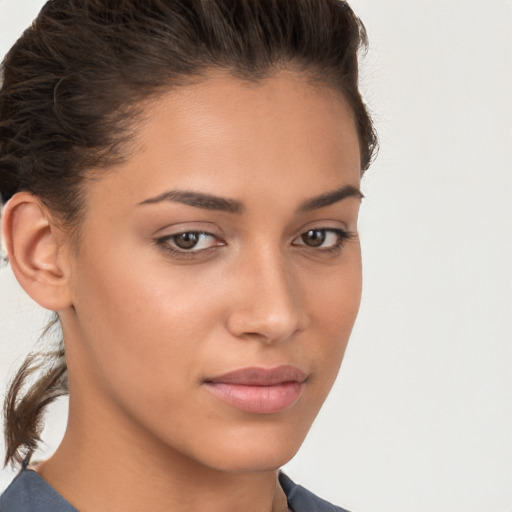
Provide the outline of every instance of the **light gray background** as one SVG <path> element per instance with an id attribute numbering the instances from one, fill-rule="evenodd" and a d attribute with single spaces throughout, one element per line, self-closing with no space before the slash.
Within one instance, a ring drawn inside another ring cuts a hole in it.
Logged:
<path id="1" fill-rule="evenodd" d="M 335 388 L 299 455 L 285 468 L 292 477 L 327 498 L 357 512 L 512 512 L 512 34 L 512 2 L 508 0 L 353 0 L 352 5 L 367 25 L 372 47 L 364 62 L 362 75 L 366 97 L 374 113 L 382 144 L 378 160 L 363 181 L 366 198 L 361 217 L 365 278 L 362 309 Z M 0 384 L 3 388 L 8 377 L 38 336 L 45 316 L 18 289 L 8 268 L 0 270 Z M 42 0 L 0 0 L 0 53 L 4 53 L 42 5 Z M 45 435 L 48 452 L 55 448 L 63 428 L 66 406 L 64 401 L 53 409 Z M 6 486 L 12 473 L 2 470 L 0 489 Z"/>

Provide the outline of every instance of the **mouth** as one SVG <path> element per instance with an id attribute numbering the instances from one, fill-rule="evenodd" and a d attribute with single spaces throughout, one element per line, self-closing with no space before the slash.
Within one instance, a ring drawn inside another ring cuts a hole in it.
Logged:
<path id="1" fill-rule="evenodd" d="M 256 414 L 274 414 L 286 410 L 296 403 L 302 395 L 307 376 L 304 372 L 293 366 L 280 366 L 270 369 L 254 367 L 239 369 L 220 376 L 205 380 L 204 384 L 211 393 L 229 405 L 245 412 Z"/>

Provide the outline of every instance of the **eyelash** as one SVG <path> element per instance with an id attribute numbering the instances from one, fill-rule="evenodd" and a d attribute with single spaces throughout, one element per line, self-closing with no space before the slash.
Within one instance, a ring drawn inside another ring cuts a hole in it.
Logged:
<path id="1" fill-rule="evenodd" d="M 173 256 L 184 259 L 191 259 L 214 248 L 226 245 L 224 242 L 202 249 L 196 249 L 192 248 L 188 250 L 172 246 L 169 243 L 178 237 L 186 234 L 204 236 L 219 240 L 218 237 L 211 233 L 203 231 L 192 231 L 183 231 L 178 233 L 155 239 L 155 243 L 164 250 L 168 252 Z"/>
<path id="2" fill-rule="evenodd" d="M 338 255 L 347 241 L 355 237 L 354 233 L 338 228 L 312 228 L 300 234 L 291 244 L 295 247 L 302 247 L 312 252 L 330 255 Z M 170 242 L 178 237 L 186 234 L 193 235 L 205 236 L 220 240 L 218 237 L 211 233 L 203 231 L 194 231 L 185 231 L 163 237 L 158 238 L 154 240 L 157 245 L 175 257 L 183 259 L 191 259 L 215 248 L 227 245 L 222 241 L 218 244 L 202 249 L 182 249 L 171 245 Z M 295 243 L 295 240 L 301 239 L 310 232 L 321 232 L 326 236 L 333 233 L 336 237 L 336 242 L 331 246 L 326 248 L 310 246 L 304 243 Z"/>
<path id="3" fill-rule="evenodd" d="M 355 237 L 354 233 L 338 228 L 312 228 L 301 234 L 294 240 L 301 239 L 307 234 L 313 232 L 321 232 L 326 236 L 329 234 L 333 234 L 337 237 L 335 243 L 331 246 L 326 248 L 310 246 L 304 243 L 293 244 L 294 246 L 303 247 L 311 251 L 318 252 L 329 255 L 336 255 L 340 254 L 343 247 L 347 241 Z"/>

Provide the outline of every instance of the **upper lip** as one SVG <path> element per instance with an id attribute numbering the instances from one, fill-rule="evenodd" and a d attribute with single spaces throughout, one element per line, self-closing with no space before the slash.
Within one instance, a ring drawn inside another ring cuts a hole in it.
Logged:
<path id="1" fill-rule="evenodd" d="M 286 382 L 298 382 L 302 383 L 306 380 L 307 376 L 304 372 L 296 367 L 289 365 L 283 365 L 272 368 L 250 367 L 235 370 L 213 378 L 207 379 L 206 382 L 211 383 L 218 383 L 253 386 L 270 386 L 282 384 Z"/>

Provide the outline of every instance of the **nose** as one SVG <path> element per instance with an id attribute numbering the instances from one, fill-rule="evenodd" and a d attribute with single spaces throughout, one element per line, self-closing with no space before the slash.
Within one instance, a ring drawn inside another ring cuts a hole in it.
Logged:
<path id="1" fill-rule="evenodd" d="M 280 254 L 260 253 L 255 257 L 249 259 L 233 269 L 233 277 L 236 282 L 235 286 L 238 291 L 227 320 L 228 330 L 236 337 L 248 339 L 258 339 L 266 343 L 274 343 L 284 341 L 292 337 L 295 333 L 304 329 L 307 319 L 300 291 L 300 285 L 291 266 L 287 265 Z"/>

